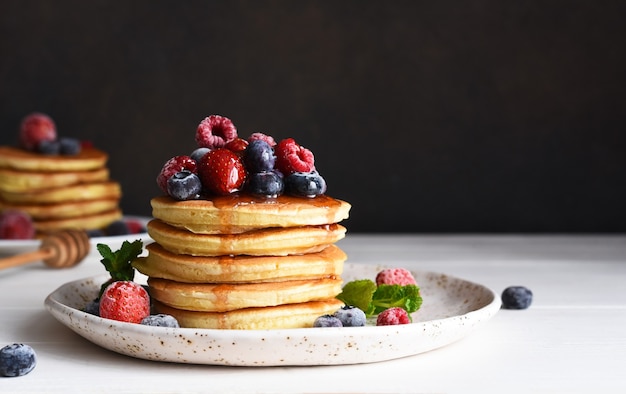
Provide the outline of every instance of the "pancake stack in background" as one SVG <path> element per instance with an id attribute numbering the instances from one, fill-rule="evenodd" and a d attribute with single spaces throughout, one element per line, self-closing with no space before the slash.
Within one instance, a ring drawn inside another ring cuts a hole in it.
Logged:
<path id="1" fill-rule="evenodd" d="M 208 132 L 200 125 L 196 137 L 203 154 L 195 152 L 189 156 L 176 156 L 165 164 L 157 180 L 166 195 L 151 199 L 154 219 L 148 224 L 148 232 L 155 242 L 147 246 L 148 254 L 133 261 L 134 267 L 147 276 L 150 294 L 157 312 L 173 315 L 182 327 L 225 329 L 270 329 L 312 327 L 317 316 L 333 313 L 344 304 L 335 298 L 341 292 L 343 265 L 347 255 L 335 244 L 345 236 L 346 229 L 339 223 L 348 217 L 351 204 L 325 195 L 325 182 L 314 169 L 311 156 L 296 174 L 292 178 L 284 162 L 285 151 L 293 148 L 276 145 L 271 137 L 257 133 L 245 141 L 227 132 L 235 127 L 227 118 L 212 116 L 203 121 L 211 124 Z M 261 169 L 264 176 L 258 176 L 258 169 L 251 159 L 260 144 L 271 149 L 270 164 Z M 278 179 L 265 173 L 281 171 L 276 191 L 256 179 L 260 178 Z M 294 177 L 307 177 L 303 183 L 312 182 L 305 193 L 293 185 Z M 178 186 L 191 191 L 183 196 L 177 190 Z M 223 138 L 217 145 L 205 140 Z M 262 138 L 267 144 L 252 142 Z M 197 182 L 199 186 L 194 189 L 189 187 Z"/>
<path id="2" fill-rule="evenodd" d="M 31 114 L 24 119 L 20 131 L 20 147 L 0 146 L 0 210 L 20 210 L 31 216 L 36 230 L 40 233 L 72 228 L 89 230 L 102 229 L 123 216 L 119 206 L 122 191 L 119 183 L 111 180 L 106 165 L 108 158 L 106 153 L 92 147 L 83 146 L 79 141 L 68 138 L 57 138 L 55 125 L 50 118 L 42 114 Z"/>

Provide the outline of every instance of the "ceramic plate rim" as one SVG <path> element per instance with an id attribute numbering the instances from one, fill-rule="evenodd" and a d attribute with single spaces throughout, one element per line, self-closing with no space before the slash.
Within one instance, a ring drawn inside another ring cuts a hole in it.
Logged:
<path id="1" fill-rule="evenodd" d="M 47 296 L 44 302 L 46 309 L 61 323 L 86 339 L 106 349 L 132 357 L 156 361 L 197 364 L 236 366 L 342 365 L 384 361 L 418 354 L 445 346 L 461 339 L 492 318 L 500 308 L 500 298 L 488 287 L 443 273 L 411 270 L 418 277 L 425 275 L 440 275 L 451 281 L 460 281 L 481 290 L 486 298 L 485 305 L 458 315 L 425 321 L 418 321 L 405 325 L 378 327 L 309 328 L 266 330 L 233 330 L 150 327 L 104 319 L 81 311 L 71 306 L 63 304 L 59 299 L 63 291 L 72 286 L 85 286 L 87 282 L 99 283 L 107 279 L 107 275 L 98 275 L 65 283 Z M 299 352 L 290 352 L 286 357 L 270 360 L 263 360 L 237 356 L 233 354 L 200 355 L 178 348 L 171 350 L 165 349 L 163 342 L 173 342 L 174 347 L 185 345 L 185 338 L 203 345 L 202 351 L 222 346 L 227 349 L 229 343 L 244 342 L 248 346 L 268 348 L 284 345 L 286 337 L 291 344 L 301 344 Z M 373 345 L 376 354 L 360 354 L 352 349 L 340 349 L 340 344 L 352 340 L 359 347 L 359 341 L 366 343 L 384 338 L 390 348 L 396 346 L 395 351 L 380 351 Z M 105 339 L 92 331 L 103 328 L 122 331 L 126 347 L 105 343 Z M 317 354 L 317 350 L 308 348 L 303 344 L 321 343 L 322 352 L 329 351 L 323 347 L 333 347 L 336 357 L 326 358 Z M 449 326 L 440 337 L 429 338 L 407 348 L 405 342 L 435 333 L 435 328 L 440 330 Z M 160 344 L 163 352 L 140 348 L 150 346 L 144 341 L 151 340 L 156 336 L 162 338 Z M 370 269 L 379 269 L 385 266 L 354 263 L 346 263 L 346 267 L 366 267 Z"/>

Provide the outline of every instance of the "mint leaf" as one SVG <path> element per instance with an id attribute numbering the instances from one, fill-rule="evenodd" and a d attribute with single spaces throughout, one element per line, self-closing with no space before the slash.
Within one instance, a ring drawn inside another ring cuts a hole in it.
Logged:
<path id="1" fill-rule="evenodd" d="M 370 310 L 371 306 L 372 297 L 377 287 L 375 283 L 368 279 L 362 279 L 349 282 L 344 286 L 341 293 L 336 297 L 347 305 L 351 305 L 359 308 L 367 315 L 371 314 Z"/>
<path id="2" fill-rule="evenodd" d="M 395 285 L 380 284 L 377 288 L 372 297 L 372 303 L 374 307 L 374 314 L 380 313 L 386 309 L 394 307 L 399 307 L 405 309 L 409 314 L 418 310 L 421 306 L 422 302 L 419 287 L 415 285 L 405 285 L 405 286 L 394 284 Z"/>
<path id="3" fill-rule="evenodd" d="M 141 254 L 143 245 L 141 240 L 137 240 L 131 243 L 127 241 L 123 242 L 120 249 L 114 252 L 113 252 L 107 244 L 97 244 L 96 246 L 102 257 L 101 262 L 104 266 L 106 270 L 110 273 L 111 279 L 109 283 L 113 281 L 132 281 L 134 278 L 135 270 L 131 263 L 136 258 Z"/>

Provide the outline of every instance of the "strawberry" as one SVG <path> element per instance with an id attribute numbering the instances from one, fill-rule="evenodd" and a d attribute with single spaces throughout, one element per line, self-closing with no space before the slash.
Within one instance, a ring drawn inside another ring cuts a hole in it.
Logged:
<path id="1" fill-rule="evenodd" d="M 240 190 L 244 183 L 246 177 L 246 173 L 243 162 L 239 156 L 230 150 L 223 148 L 219 148 L 211 151 L 201 158 L 198 167 L 198 173 L 203 185 L 209 192 L 219 195 L 226 195 Z"/>
<path id="2" fill-rule="evenodd" d="M 150 298 L 145 288 L 133 281 L 116 281 L 107 286 L 100 299 L 100 317 L 126 322 L 135 323 L 140 323 L 146 317 L 150 315 Z"/>
<path id="3" fill-rule="evenodd" d="M 181 155 L 183 156 L 176 156 L 168 160 L 163 166 L 160 172 L 157 177 L 157 183 L 159 187 L 163 192 L 167 194 L 167 181 L 175 174 L 183 170 L 187 170 L 192 173 L 197 173 L 197 165 L 196 161 L 189 156 Z"/>
<path id="4" fill-rule="evenodd" d="M 285 177 L 296 172 L 308 173 L 315 169 L 314 162 L 314 156 L 312 152 L 296 143 L 296 142 L 292 137 L 281 141 L 275 146 L 276 162 L 276 167 Z"/>
<path id="5" fill-rule="evenodd" d="M 43 141 L 47 141 L 47 142 L 56 140 L 57 134 L 55 123 L 50 117 L 42 113 L 33 113 L 26 116 L 21 123 L 19 133 L 19 138 L 21 146 L 26 150 L 35 151 L 40 143 Z"/>

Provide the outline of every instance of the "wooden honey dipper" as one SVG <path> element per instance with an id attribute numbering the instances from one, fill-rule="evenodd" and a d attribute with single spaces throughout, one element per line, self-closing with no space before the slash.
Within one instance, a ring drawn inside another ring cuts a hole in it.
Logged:
<path id="1" fill-rule="evenodd" d="M 36 251 L 21 254 L 5 258 L 0 258 L 0 270 L 8 268 L 14 267 L 41 260 L 48 266 L 54 268 L 66 268 L 74 266 L 83 260 L 89 252 L 90 248 L 90 242 L 89 237 L 85 231 L 77 230 L 65 230 L 46 235 L 42 240 L 40 248 Z"/>

